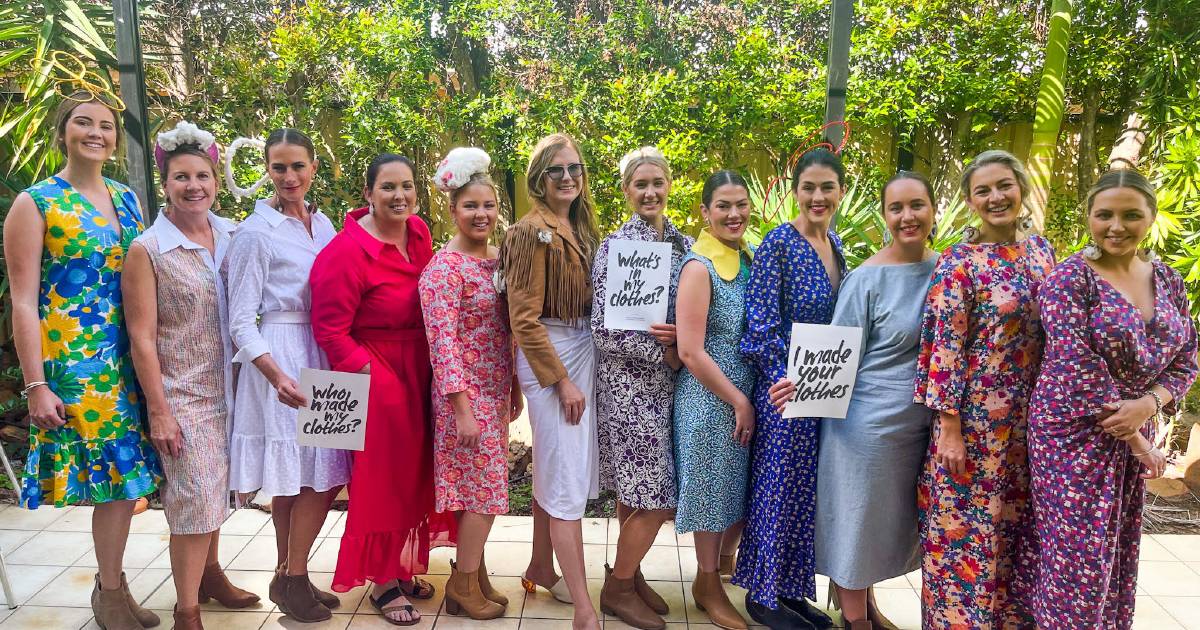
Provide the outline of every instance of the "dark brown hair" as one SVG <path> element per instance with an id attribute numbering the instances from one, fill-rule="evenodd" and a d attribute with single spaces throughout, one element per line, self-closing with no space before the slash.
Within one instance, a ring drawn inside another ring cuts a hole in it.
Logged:
<path id="1" fill-rule="evenodd" d="M 116 134 L 116 149 L 119 151 L 123 145 L 123 127 L 120 113 L 109 95 L 97 94 L 84 90 L 79 90 L 69 95 L 60 102 L 55 112 L 55 146 L 64 156 L 68 154 L 65 143 L 66 127 L 75 109 L 84 104 L 94 102 L 103 106 L 109 110 L 113 117 Z"/>
<path id="2" fill-rule="evenodd" d="M 937 205 L 933 188 L 928 179 L 922 174 L 914 171 L 900 170 L 888 180 L 883 185 L 880 190 L 880 197 L 881 211 L 886 211 L 886 202 L 885 197 L 888 187 L 893 183 L 902 180 L 913 180 L 919 182 L 924 188 L 928 196 L 930 204 L 936 209 Z"/>
<path id="3" fill-rule="evenodd" d="M 748 190 L 747 184 L 744 178 L 738 173 L 732 170 L 724 169 L 714 173 L 707 178 L 703 186 L 701 194 L 701 202 L 706 207 L 711 205 L 713 195 L 718 188 L 727 185 L 731 185 L 743 188 Z"/>
<path id="4" fill-rule="evenodd" d="M 265 142 L 264 151 L 264 160 L 269 163 L 269 152 L 272 147 L 279 144 L 288 144 L 300 146 L 306 149 L 309 156 L 310 160 L 315 160 L 315 147 L 313 142 L 309 136 L 298 130 L 291 128 L 280 128 L 271 132 Z"/>
<path id="5" fill-rule="evenodd" d="M 1112 169 L 1101 175 L 1093 186 L 1089 190 L 1086 197 L 1086 212 L 1090 214 L 1096 196 L 1103 191 L 1118 188 L 1128 188 L 1138 191 L 1146 200 L 1153 216 L 1157 211 L 1157 205 L 1156 192 L 1154 186 L 1144 175 L 1133 169 Z"/>

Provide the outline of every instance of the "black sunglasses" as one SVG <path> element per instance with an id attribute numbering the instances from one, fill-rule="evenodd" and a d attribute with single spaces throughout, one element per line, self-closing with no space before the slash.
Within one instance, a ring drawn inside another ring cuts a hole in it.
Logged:
<path id="1" fill-rule="evenodd" d="M 584 165 L 581 163 L 572 163 L 565 166 L 560 165 L 548 167 L 544 170 L 544 174 L 554 181 L 561 181 L 567 173 L 573 178 L 580 177 L 584 170 Z"/>

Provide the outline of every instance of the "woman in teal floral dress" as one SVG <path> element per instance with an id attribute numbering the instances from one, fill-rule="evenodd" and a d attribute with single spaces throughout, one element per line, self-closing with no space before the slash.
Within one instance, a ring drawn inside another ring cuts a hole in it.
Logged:
<path id="1" fill-rule="evenodd" d="M 157 615 L 139 607 L 129 591 L 121 566 L 135 500 L 154 492 L 161 477 L 158 460 L 146 434 L 121 308 L 120 276 L 126 249 L 144 227 L 139 202 L 129 187 L 101 176 L 102 167 L 119 145 L 120 131 L 117 112 L 105 98 L 81 91 L 64 100 L 56 118 L 57 146 L 68 158 L 61 172 L 28 188 L 15 201 L 4 224 L 4 252 L 11 284 L 15 343 L 24 378 L 31 422 L 30 444 L 20 501 L 31 510 L 46 502 L 60 507 L 87 501 L 94 503 L 92 526 L 98 571 L 91 601 L 97 624 L 110 630 L 134 630 L 158 624 Z"/>

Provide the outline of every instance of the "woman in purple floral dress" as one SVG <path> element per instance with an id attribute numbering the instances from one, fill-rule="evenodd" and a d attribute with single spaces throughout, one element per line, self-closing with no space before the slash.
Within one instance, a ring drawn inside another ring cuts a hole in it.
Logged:
<path id="1" fill-rule="evenodd" d="M 922 627 L 927 630 L 954 629 L 991 630 L 1033 628 L 1032 619 L 1014 595 L 1013 581 L 1021 544 L 1031 528 L 1026 436 L 1028 403 L 1036 378 L 1044 341 L 1036 306 L 1038 288 L 1055 263 L 1051 245 L 1038 235 L 1021 236 L 1019 215 L 1029 186 L 1022 164 L 1006 151 L 988 151 L 978 155 L 963 174 L 962 191 L 966 203 L 982 220 L 980 228 L 941 255 L 927 296 L 917 368 L 915 401 L 935 411 L 931 441 L 917 496 L 923 552 Z"/>
<path id="2" fill-rule="evenodd" d="M 1166 459 L 1154 445 L 1157 413 L 1172 413 L 1196 377 L 1196 330 L 1191 319 L 1185 286 L 1179 274 L 1163 263 L 1138 256 L 1137 247 L 1152 226 L 1156 212 L 1155 192 L 1148 180 L 1132 170 L 1116 170 L 1103 175 L 1087 196 L 1087 220 L 1094 244 L 1060 264 L 1045 281 L 1038 299 L 1046 335 L 1046 352 L 1031 405 L 1029 438 L 1033 501 L 1038 533 L 1038 559 L 1029 565 L 1030 601 L 1040 629 L 1128 629 L 1133 622 L 1145 479 L 1161 476 Z"/>

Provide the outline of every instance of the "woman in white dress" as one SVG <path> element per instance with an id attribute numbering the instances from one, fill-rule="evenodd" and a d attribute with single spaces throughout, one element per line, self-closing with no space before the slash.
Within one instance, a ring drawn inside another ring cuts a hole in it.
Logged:
<path id="1" fill-rule="evenodd" d="M 269 135 L 263 155 L 277 194 L 257 202 L 253 213 L 240 225 L 232 240 L 225 266 L 229 296 L 231 338 L 237 351 L 233 361 L 242 364 L 237 383 L 230 449 L 230 484 L 238 493 L 258 492 L 272 498 L 272 519 L 276 530 L 278 568 L 269 588 L 269 598 L 296 621 L 309 622 L 328 620 L 339 599 L 312 586 L 307 575 L 307 559 L 333 499 L 349 479 L 350 456 L 348 451 L 300 446 L 297 442 L 296 407 L 307 402 L 297 383 L 302 368 L 329 369 L 328 361 L 315 342 L 310 322 L 309 271 L 319 251 L 336 235 L 331 221 L 305 200 L 318 164 L 311 139 L 294 129 L 278 129 Z"/>

